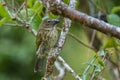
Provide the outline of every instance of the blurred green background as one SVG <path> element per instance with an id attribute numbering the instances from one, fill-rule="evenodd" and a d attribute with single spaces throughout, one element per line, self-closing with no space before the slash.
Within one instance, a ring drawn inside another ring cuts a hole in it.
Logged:
<path id="1" fill-rule="evenodd" d="M 8 13 L 3 6 L 1 2 L 0 4 L 0 80 L 40 80 L 40 78 L 42 75 L 38 72 L 39 73 L 34 73 L 34 67 L 36 55 L 35 48 L 36 50 L 35 39 L 36 39 L 26 28 L 18 26 L 9 26 L 3 24 L 10 23 L 17 23 L 17 21 L 11 20 L 9 15 L 8 14 Z M 88 65 L 86 63 L 90 61 L 96 53 L 79 43 L 69 36 L 68 35 L 64 46 L 60 54 L 65 60 L 75 71 L 77 73 L 80 75 L 82 75 L 82 74 Z M 92 5 L 90 3 L 88 0 L 77 0 L 77 2 L 76 9 L 80 11 L 84 12 L 92 16 L 93 16 L 101 10 L 107 15 L 109 23 L 119 26 L 120 26 L 120 21 L 119 23 L 120 17 L 120 1 L 118 0 L 93 0 L 93 2 L 95 2 L 100 9 L 99 9 Z M 44 9 L 42 5 L 36 0 L 28 0 L 28 17 L 31 21 L 30 26 L 35 29 L 37 30 L 38 27 L 41 22 L 42 17 L 44 16 L 43 11 L 44 13 Z M 91 44 L 89 42 L 89 39 L 86 32 L 87 31 L 84 25 L 79 23 L 72 22 L 71 29 L 70 27 L 70 32 L 76 36 L 82 41 L 87 44 Z M 101 73 L 105 73 L 101 75 L 108 80 L 112 80 L 112 79 L 109 73 L 108 68 L 104 68 L 106 69 Z M 75 80 L 75 79 L 68 71 L 67 74 L 65 76 L 64 80 Z M 97 35 L 102 39 L 100 39 L 103 44 L 106 40 L 107 42 L 106 36 L 98 32 Z M 20 16 L 24 21 L 25 19 L 25 12 L 23 8 L 20 13 L 21 13 L 21 16 Z M 22 4 L 24 0 L 18 0 L 15 2 L 19 2 L 17 3 Z M 15 0 L 13 0 L 8 0 L 9 5 L 13 4 L 10 2 Z M 69 0 L 63 0 L 64 2 L 68 4 L 69 2 Z M 61 27 L 62 22 L 62 18 L 61 20 L 61 23 L 57 26 Z M 54 15 L 50 15 L 55 18 L 56 16 Z M 17 8 L 21 7 L 17 5 L 16 8 Z M 37 7 L 40 6 L 40 9 Z M 102 47 L 103 47 L 103 45 L 99 46 Z M 34 15 L 34 12 L 35 13 L 37 14 Z M 34 18 L 33 15 L 35 16 Z"/>
<path id="2" fill-rule="evenodd" d="M 21 27 L 3 26 L 1 27 L 0 28 L 0 80 L 38 80 L 40 77 L 40 73 L 34 73 L 35 55 L 36 54 L 35 51 L 36 46 L 35 45 L 35 37 L 24 28 L 22 27 Z M 62 51 L 61 54 L 68 64 L 78 73 L 82 73 L 83 70 L 85 65 L 85 62 L 88 61 L 87 54 L 88 49 L 87 49 L 82 45 L 80 44 L 72 38 L 68 36 L 67 35 L 67 39 Z M 80 34 L 85 32 L 79 27 L 72 27 L 71 30 L 71 32 L 75 34 L 81 39 L 85 41 L 87 41 L 84 34 Z M 70 77 L 66 77 L 66 79 L 71 79 Z M 72 77 L 70 73 L 69 76 L 71 76 Z M 73 25 L 75 25 L 74 23 Z M 76 26 L 78 26 L 77 24 Z"/>

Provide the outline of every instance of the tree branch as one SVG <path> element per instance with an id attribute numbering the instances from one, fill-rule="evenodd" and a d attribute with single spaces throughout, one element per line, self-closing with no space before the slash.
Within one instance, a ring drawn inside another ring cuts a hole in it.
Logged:
<path id="1" fill-rule="evenodd" d="M 107 23 L 103 21 L 87 15 L 84 13 L 78 11 L 72 8 L 65 4 L 60 0 L 42 0 L 42 1 L 46 8 L 48 8 L 52 13 L 65 17 L 77 22 L 83 23 L 89 27 L 97 30 L 105 34 L 113 36 L 119 39 L 120 39 L 120 28 L 117 26 L 112 25 Z M 49 4 L 49 5 L 47 4 L 48 2 Z"/>
<path id="2" fill-rule="evenodd" d="M 63 80 L 63 79 L 65 75 L 66 71 L 64 66 L 60 64 L 61 62 L 57 60 L 55 63 L 55 66 L 58 71 L 59 71 L 59 74 L 53 78 L 56 80 Z"/>
<path id="3" fill-rule="evenodd" d="M 59 55 L 61 50 L 62 50 L 62 48 L 65 42 L 66 37 L 69 31 L 69 29 L 71 25 L 71 20 L 67 19 L 69 18 L 64 18 L 63 27 L 61 31 L 61 33 L 58 41 L 57 46 L 51 49 L 48 55 L 46 67 L 46 71 L 44 76 L 44 80 L 50 79 L 48 78 L 51 76 L 52 76 L 53 69 L 54 63 Z M 75 8 L 76 1 L 75 0 L 71 0 L 70 2 L 70 6 L 71 8 Z M 48 9 L 49 5 L 53 5 L 50 3 L 49 4 L 49 0 L 47 2 L 47 0 L 43 0 L 43 3 L 45 1 L 45 5 L 46 3 L 48 10 L 49 8 Z M 78 75 L 74 74 L 74 71 L 70 72 L 73 73 L 73 74 L 75 77 L 76 78 L 79 80 L 81 80 L 81 79 Z M 59 0 L 58 0 L 59 2 L 61 1 Z"/>
<path id="4" fill-rule="evenodd" d="M 77 80 L 83 80 L 78 76 L 80 75 L 76 74 L 74 70 L 65 62 L 63 58 L 59 56 L 58 59 L 64 66 L 66 70 L 70 72 Z"/>

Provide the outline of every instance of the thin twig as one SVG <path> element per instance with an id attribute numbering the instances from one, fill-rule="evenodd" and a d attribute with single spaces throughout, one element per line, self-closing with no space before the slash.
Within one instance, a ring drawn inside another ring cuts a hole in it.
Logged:
<path id="1" fill-rule="evenodd" d="M 24 27 L 27 29 L 29 29 L 27 30 L 35 36 L 37 35 L 37 34 L 36 30 L 32 29 L 30 25 L 29 24 L 25 24 Z"/>
<path id="2" fill-rule="evenodd" d="M 58 60 L 56 62 L 55 60 L 55 65 L 56 69 L 60 72 L 59 73 L 56 77 L 55 75 L 55 80 L 63 80 L 64 77 L 66 72 L 65 69 L 65 67 L 63 65 L 62 66 Z"/>
<path id="3" fill-rule="evenodd" d="M 15 10 L 15 4 L 14 0 L 12 0 L 12 5 L 14 12 Z"/>
<path id="4" fill-rule="evenodd" d="M 59 56 L 58 59 L 64 66 L 66 70 L 70 72 L 77 80 L 83 80 L 78 76 L 80 75 L 77 75 L 73 69 L 65 62 L 63 58 Z"/>
<path id="5" fill-rule="evenodd" d="M 93 47 L 88 45 L 82 41 L 80 39 L 70 32 L 68 32 L 68 36 L 70 36 L 71 37 L 79 43 L 86 47 L 87 48 L 88 48 L 96 52 L 97 50 Z M 57 29 L 60 30 L 62 29 L 58 27 Z"/>
<path id="6" fill-rule="evenodd" d="M 23 2 L 21 6 L 19 8 L 15 14 L 16 17 L 18 14 L 24 6 L 25 4 L 25 2 Z"/>
<path id="7" fill-rule="evenodd" d="M 25 6 L 26 18 L 26 22 L 28 22 L 28 13 L 27 4 L 27 0 L 25 0 Z"/>
<path id="8" fill-rule="evenodd" d="M 42 5 L 40 6 L 39 7 L 30 19 L 29 22 L 30 23 L 31 23 L 37 14 L 37 13 L 41 8 Z"/>
<path id="9" fill-rule="evenodd" d="M 93 64 L 97 58 L 98 56 L 95 55 L 91 61 L 90 60 L 89 64 L 85 69 L 83 73 L 83 75 L 87 75 L 86 74 L 92 65 L 90 64 Z"/>
<path id="10" fill-rule="evenodd" d="M 93 47 L 88 45 L 83 42 L 77 37 L 71 33 L 69 31 L 68 35 L 71 37 L 84 46 L 96 52 L 98 51 Z"/>
<path id="11" fill-rule="evenodd" d="M 16 24 L 7 23 L 3 24 L 3 26 L 7 26 L 18 27 L 18 26 L 23 27 L 23 25 L 21 24 Z"/>
<path id="12" fill-rule="evenodd" d="M 93 46 L 93 43 L 95 39 L 96 31 L 97 30 L 93 30 L 92 37 L 91 36 L 90 46 Z"/>
<path id="13" fill-rule="evenodd" d="M 90 47 L 94 48 L 94 49 L 97 53 L 97 49 L 93 47 L 94 39 L 95 41 L 96 30 L 93 30 L 92 36 L 90 41 L 90 45 L 89 43 Z M 90 51 L 88 49 L 88 55 L 87 56 L 89 61 L 90 55 Z"/>
<path id="14" fill-rule="evenodd" d="M 23 3 L 16 13 L 14 17 L 17 18 L 15 20 L 19 23 L 21 24 L 16 25 L 18 24 L 3 24 L 6 25 L 15 26 L 19 26 L 19 25 L 24 27 L 35 36 L 36 36 L 37 32 L 33 29 L 31 28 L 30 23 L 29 25 L 26 21 L 25 23 L 23 19 L 22 21 L 17 15 L 19 12 L 23 7 L 24 3 Z M 9 9 L 7 5 L 4 6 L 5 8 L 8 12 L 11 18 L 13 18 L 13 14 L 9 11 Z M 25 4 L 26 6 L 27 9 L 27 3 Z M 28 13 L 25 14 L 28 15 Z M 4 0 L 3 1 L 5 4 Z M 27 10 L 26 11 L 27 13 Z"/>
<path id="15" fill-rule="evenodd" d="M 105 13 L 105 10 L 104 10 L 96 4 L 93 0 L 89 0 L 95 7 L 96 8 L 100 11 L 101 11 Z"/>

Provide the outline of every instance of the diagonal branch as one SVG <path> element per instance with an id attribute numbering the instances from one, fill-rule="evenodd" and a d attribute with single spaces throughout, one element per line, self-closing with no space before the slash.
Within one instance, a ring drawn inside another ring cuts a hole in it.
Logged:
<path id="1" fill-rule="evenodd" d="M 105 34 L 113 36 L 119 39 L 120 39 L 120 28 L 117 26 L 112 25 L 105 22 L 101 20 L 99 20 L 90 16 L 89 16 L 84 13 L 78 11 L 70 7 L 62 2 L 63 1 L 57 0 L 44 0 L 42 1 L 45 6 L 45 7 L 49 8 L 50 11 L 55 14 L 65 17 L 77 22 L 82 23 L 83 23 L 89 27 L 97 30 Z M 49 4 L 46 4 L 46 2 L 51 4 L 47 5 Z"/>
<path id="2" fill-rule="evenodd" d="M 65 62 L 63 58 L 59 56 L 58 59 L 64 66 L 66 70 L 70 72 L 77 80 L 83 80 L 78 76 L 80 75 L 76 74 L 74 70 Z"/>
<path id="3" fill-rule="evenodd" d="M 71 25 L 71 20 L 67 19 L 69 18 L 64 18 L 63 27 L 61 31 L 61 33 L 58 41 L 57 46 L 51 49 L 48 55 L 46 67 L 46 71 L 44 76 L 44 80 L 50 79 L 50 76 L 52 76 L 53 69 L 54 63 L 59 55 L 63 46 L 65 42 L 66 37 L 69 31 L 69 29 Z M 75 8 L 76 0 L 71 0 L 70 2 L 70 6 L 71 8 Z M 47 4 L 47 8 L 50 9 L 48 8 L 50 4 L 51 5 L 53 4 L 49 3 L 49 0 L 48 1 L 46 0 L 43 0 L 43 3 L 45 1 L 45 4 Z M 75 74 L 74 73 L 72 70 L 71 74 L 72 72 L 74 76 L 79 80 L 81 80 L 81 78 Z M 61 0 L 57 0 L 59 1 Z"/>

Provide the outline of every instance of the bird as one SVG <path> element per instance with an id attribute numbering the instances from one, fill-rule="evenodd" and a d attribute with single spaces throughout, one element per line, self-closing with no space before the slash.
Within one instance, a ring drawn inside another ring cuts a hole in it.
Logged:
<path id="1" fill-rule="evenodd" d="M 42 71 L 44 67 L 45 64 L 46 66 L 46 62 L 47 56 L 49 53 L 50 49 L 54 47 L 56 45 L 58 38 L 58 32 L 56 26 L 57 23 L 59 23 L 59 20 L 57 19 L 48 18 L 44 19 L 39 27 L 36 37 L 36 62 L 34 68 L 34 72 Z"/>

